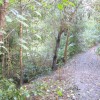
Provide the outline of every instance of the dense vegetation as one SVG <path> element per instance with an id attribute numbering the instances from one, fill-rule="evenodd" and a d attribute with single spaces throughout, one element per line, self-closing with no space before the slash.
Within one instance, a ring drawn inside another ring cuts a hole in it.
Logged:
<path id="1" fill-rule="evenodd" d="M 0 100 L 25 100 L 26 97 L 29 97 L 29 91 L 28 91 L 21 87 L 22 88 L 16 88 L 23 85 L 22 84 L 30 82 L 38 77 L 49 73 L 52 74 L 52 70 L 56 70 L 58 68 L 62 66 L 74 55 L 78 53 L 86 50 L 96 45 L 100 42 L 100 2 L 97 0 L 43 0 L 0 0 L 0 78 Z M 62 95 L 61 91 L 59 89 L 58 94 L 58 95 Z M 100 48 L 98 48 L 97 53 L 100 54 Z"/>

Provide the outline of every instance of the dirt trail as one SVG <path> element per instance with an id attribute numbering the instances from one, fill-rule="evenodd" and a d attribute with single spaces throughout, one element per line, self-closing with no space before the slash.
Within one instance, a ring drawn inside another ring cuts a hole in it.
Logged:
<path id="1" fill-rule="evenodd" d="M 47 95 L 45 94 L 46 95 L 37 99 L 33 99 L 34 97 L 33 95 L 32 99 L 28 99 L 30 100 L 100 100 L 100 56 L 96 55 L 96 51 L 97 47 L 94 47 L 89 50 L 83 53 L 79 54 L 74 57 L 69 61 L 68 62 L 64 67 L 58 70 L 49 76 L 47 76 L 37 79 L 36 81 L 41 83 L 46 82 L 49 86 L 49 92 L 46 91 Z M 65 91 L 63 91 L 63 95 L 64 96 L 60 97 L 54 92 L 56 90 L 57 86 L 63 87 L 61 88 Z M 31 88 L 33 91 L 34 86 L 32 85 L 27 85 L 29 90 L 29 86 L 30 86 L 30 90 Z"/>
<path id="2" fill-rule="evenodd" d="M 70 62 L 71 63 L 69 63 L 64 66 L 71 68 L 72 71 L 73 69 L 72 73 L 72 77 L 74 85 L 76 85 L 78 89 L 78 92 L 76 96 L 76 97 L 77 98 L 72 100 L 100 100 L 100 57 L 98 55 L 97 56 L 95 52 L 97 47 L 95 47 L 86 52 L 78 55 L 73 58 Z M 67 68 L 63 69 L 64 70 Z M 62 73 L 65 74 L 67 73 Z"/>

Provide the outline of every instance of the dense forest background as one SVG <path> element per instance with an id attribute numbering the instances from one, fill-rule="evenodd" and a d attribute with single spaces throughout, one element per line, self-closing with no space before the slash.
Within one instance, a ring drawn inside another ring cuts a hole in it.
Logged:
<path id="1" fill-rule="evenodd" d="M 73 57 L 73 55 L 80 53 L 78 52 L 83 52 L 92 47 L 99 44 L 100 42 L 100 1 L 98 0 L 0 0 L 0 80 L 0 100 L 25 100 L 26 94 L 28 95 L 27 91 L 25 89 L 25 93 L 23 93 L 22 99 L 10 99 L 17 95 L 19 96 L 22 91 L 24 92 L 24 88 L 18 89 L 13 86 L 17 85 L 17 87 L 22 86 L 22 84 L 31 82 L 33 80 L 40 76 L 48 74 L 52 74 L 52 69 L 53 71 L 61 67 Z M 100 54 L 99 48 L 98 46 L 97 53 Z M 7 90 L 9 86 L 12 90 Z M 5 99 L 8 95 L 9 99 Z"/>

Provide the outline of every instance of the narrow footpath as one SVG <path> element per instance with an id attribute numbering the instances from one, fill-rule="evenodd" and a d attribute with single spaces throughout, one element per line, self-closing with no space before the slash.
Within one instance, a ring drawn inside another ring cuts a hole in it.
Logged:
<path id="1" fill-rule="evenodd" d="M 73 70 L 72 73 L 72 77 L 74 85 L 77 86 L 78 94 L 77 92 L 76 99 L 74 100 L 100 100 L 100 56 L 97 55 L 96 52 L 97 47 L 93 47 L 95 48 L 92 48 L 86 52 L 85 53 L 79 54 L 72 59 L 69 64 L 66 64 L 66 68 L 65 68 L 66 70 L 67 66 Z"/>

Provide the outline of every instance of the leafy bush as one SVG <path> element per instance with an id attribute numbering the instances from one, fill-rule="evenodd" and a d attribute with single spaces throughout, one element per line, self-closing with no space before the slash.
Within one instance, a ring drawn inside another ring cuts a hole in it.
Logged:
<path id="1" fill-rule="evenodd" d="M 95 34 L 87 33 L 86 35 L 86 32 L 84 37 L 83 35 L 84 39 L 84 45 L 87 47 L 91 47 L 95 46 L 96 42 L 98 42 L 98 38 Z"/>
<path id="2" fill-rule="evenodd" d="M 98 47 L 96 51 L 97 54 L 100 55 L 100 47 Z"/>
<path id="3" fill-rule="evenodd" d="M 5 79 L 1 79 L 3 80 L 0 80 L 0 100 L 25 100 L 27 96 L 28 97 L 29 97 L 29 93 L 27 89 L 26 91 L 26 89 L 21 87 L 20 89 L 17 89 L 15 85 L 16 84 L 14 84 L 12 79 L 7 79 L 9 80 Z"/>
<path id="4" fill-rule="evenodd" d="M 33 95 L 34 94 L 35 96 L 39 95 L 37 96 L 41 96 L 45 95 L 48 88 L 48 84 L 44 82 L 43 83 L 37 82 L 35 82 L 34 85 L 35 89 L 34 87 L 34 90 L 31 91 Z"/>
<path id="5" fill-rule="evenodd" d="M 26 82 L 30 80 L 30 79 L 34 79 L 38 77 L 39 76 L 46 75 L 44 74 L 49 74 L 51 71 L 51 67 L 45 67 L 39 66 L 35 66 L 29 65 L 31 66 L 27 66 L 24 71 L 24 82 Z"/>
<path id="6" fill-rule="evenodd" d="M 78 39 L 77 34 L 74 33 L 73 35 L 73 32 L 69 38 L 68 53 L 68 56 L 69 58 L 72 57 L 72 56 L 80 51 L 80 47 L 78 45 Z"/>
<path id="7" fill-rule="evenodd" d="M 82 37 L 79 37 L 81 42 L 82 42 L 81 45 L 83 45 L 82 49 L 86 49 L 94 46 L 98 43 L 100 42 L 99 35 L 99 30 L 98 32 L 96 21 L 92 18 L 90 19 L 84 23 L 85 27 L 84 31 L 81 33 L 79 33 L 83 35 L 79 35 Z"/>

